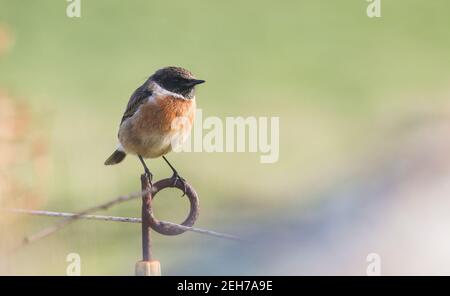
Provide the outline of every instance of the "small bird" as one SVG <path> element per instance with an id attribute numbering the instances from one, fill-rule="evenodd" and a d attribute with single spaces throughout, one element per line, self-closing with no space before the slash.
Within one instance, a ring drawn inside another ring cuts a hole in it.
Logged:
<path id="1" fill-rule="evenodd" d="M 196 79 L 190 71 L 180 67 L 169 66 L 158 70 L 152 75 L 139 87 L 133 93 L 130 98 L 120 124 L 118 135 L 119 144 L 113 154 L 105 161 L 104 165 L 112 165 L 120 163 L 128 154 L 137 155 L 151 184 L 153 177 L 143 158 L 156 158 L 162 156 L 173 172 L 174 185 L 179 180 L 186 186 L 185 181 L 178 173 L 176 169 L 172 166 L 164 155 L 171 151 L 174 139 L 184 139 L 189 135 L 195 116 L 196 107 L 195 96 L 195 86 L 204 83 L 204 80 Z M 181 118 L 186 120 L 177 120 Z"/>

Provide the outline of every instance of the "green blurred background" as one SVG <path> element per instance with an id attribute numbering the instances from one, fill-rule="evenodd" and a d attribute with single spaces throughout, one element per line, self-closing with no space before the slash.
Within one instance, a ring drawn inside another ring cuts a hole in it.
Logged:
<path id="1" fill-rule="evenodd" d="M 77 211 L 119 195 L 139 191 L 141 167 L 137 159 L 129 156 L 120 166 L 106 167 L 102 163 L 115 147 L 118 125 L 131 92 L 158 68 L 169 65 L 183 66 L 208 82 L 197 90 L 197 103 L 205 116 L 280 116 L 280 158 L 275 164 L 260 164 L 258 153 L 173 153 L 168 157 L 186 179 L 196 188 L 201 200 L 201 214 L 196 226 L 243 235 L 247 226 L 257 230 L 259 223 L 274 223 L 285 213 L 295 221 L 297 214 L 292 208 L 306 210 L 324 196 L 316 193 L 329 184 L 340 184 L 349 171 L 374 167 L 384 151 L 386 138 L 395 139 L 396 131 L 423 109 L 439 112 L 448 107 L 450 68 L 450 2 L 442 0 L 427 1 L 411 0 L 382 1 L 382 17 L 378 19 L 366 17 L 367 2 L 362 0 L 248 1 L 127 1 L 111 0 L 81 1 L 81 18 L 68 18 L 65 13 L 68 2 L 51 0 L 26 1 L 0 0 L 0 26 L 6 31 L 10 46 L 0 58 L 0 90 L 13 100 L 28 105 L 32 118 L 28 132 L 34 129 L 43 134 L 48 144 L 47 177 L 39 181 L 43 191 L 36 208 L 60 211 Z M 79 221 L 52 236 L 20 250 L 4 261 L 3 274 L 65 274 L 65 256 L 74 251 L 82 256 L 82 275 L 133 275 L 134 263 L 140 259 L 140 229 L 138 225 Z M 164 237 L 155 233 L 154 255 L 162 264 L 164 274 L 179 274 L 189 266 L 194 274 L 210 269 L 218 273 L 227 256 L 215 253 L 217 249 L 235 248 L 236 243 L 189 233 L 176 237 Z M 155 202 L 157 216 L 169 221 L 180 222 L 188 208 L 187 200 L 179 198 L 179 192 L 166 191 Z M 54 218 L 32 217 L 10 217 L 14 223 L 13 241 L 55 222 Z M 37 179 L 31 171 L 26 157 L 19 157 L 13 169 L 3 173 L 18 177 L 22 186 L 33 188 Z M 140 215 L 140 203 L 136 200 L 108 210 L 111 215 L 136 216 Z M 171 172 L 161 159 L 148 161 L 157 179 L 170 176 Z M 235 273 L 252 273 L 255 269 L 243 267 Z M 207 262 L 213 256 L 218 263 L 205 269 Z M 191 263 L 192 256 L 200 260 Z M 3 202 L 11 197 L 3 195 Z"/>

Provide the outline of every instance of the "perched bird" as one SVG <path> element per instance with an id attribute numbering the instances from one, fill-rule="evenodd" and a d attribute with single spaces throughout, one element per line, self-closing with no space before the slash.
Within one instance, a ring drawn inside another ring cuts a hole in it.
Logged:
<path id="1" fill-rule="evenodd" d="M 171 66 L 160 69 L 148 78 L 141 86 L 137 88 L 131 96 L 121 121 L 118 134 L 119 143 L 117 148 L 111 156 L 105 161 L 105 165 L 111 165 L 119 163 L 125 158 L 127 154 L 137 155 L 151 184 L 153 176 L 143 158 L 156 158 L 162 156 L 173 172 L 174 182 L 181 181 L 185 184 L 185 180 L 179 175 L 176 169 L 172 166 L 164 155 L 171 151 L 175 139 L 185 139 L 190 132 L 194 120 L 196 107 L 195 98 L 195 86 L 206 81 L 194 78 L 192 73 L 185 69 Z M 181 118 L 186 120 L 178 120 Z"/>

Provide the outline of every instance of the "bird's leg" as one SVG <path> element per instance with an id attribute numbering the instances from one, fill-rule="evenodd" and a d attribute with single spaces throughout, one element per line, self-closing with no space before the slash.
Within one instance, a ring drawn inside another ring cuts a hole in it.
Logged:
<path id="1" fill-rule="evenodd" d="M 149 181 L 151 187 L 153 186 L 152 183 L 153 175 L 148 168 L 146 164 L 141 155 L 138 155 L 138 157 L 144 168 L 145 173 Z"/>
<path id="2" fill-rule="evenodd" d="M 162 156 L 165 161 L 169 166 L 173 172 L 173 174 L 171 178 L 174 180 L 174 183 L 173 183 L 175 186 L 178 181 L 182 182 L 183 186 L 183 197 L 186 193 L 186 180 L 180 176 L 176 169 L 174 168 L 166 158 L 165 156 Z"/>

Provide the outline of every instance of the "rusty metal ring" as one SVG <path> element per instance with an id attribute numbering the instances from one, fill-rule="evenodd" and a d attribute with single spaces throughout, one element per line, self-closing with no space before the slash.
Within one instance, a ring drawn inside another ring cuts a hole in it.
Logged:
<path id="1" fill-rule="evenodd" d="M 194 189 L 190 184 L 185 181 L 186 189 L 186 196 L 189 200 L 190 204 L 190 210 L 188 215 L 186 219 L 180 224 L 188 227 L 192 227 L 198 217 L 199 213 L 199 200 L 197 194 Z M 153 212 L 150 212 L 148 216 L 150 227 L 157 232 L 164 235 L 178 235 L 183 233 L 188 230 L 181 229 L 171 224 L 165 223 L 164 221 L 160 221 L 154 217 Z M 174 183 L 174 179 L 168 178 L 157 181 L 152 187 L 152 201 L 157 193 L 162 190 L 166 188 L 177 188 L 183 191 L 184 189 L 184 184 L 179 180 Z"/>

